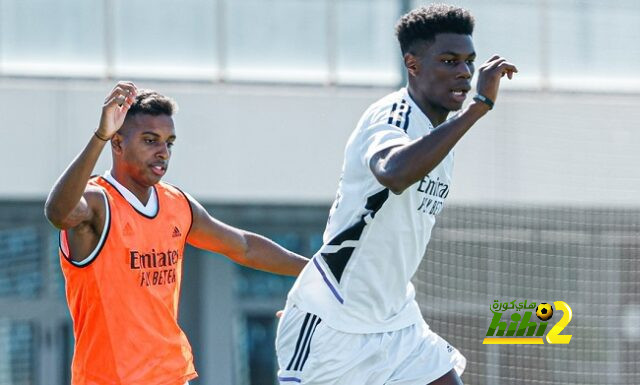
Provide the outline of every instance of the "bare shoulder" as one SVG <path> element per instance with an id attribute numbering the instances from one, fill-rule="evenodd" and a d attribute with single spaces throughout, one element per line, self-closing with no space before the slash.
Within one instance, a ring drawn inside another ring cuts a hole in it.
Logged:
<path id="1" fill-rule="evenodd" d="M 91 196 L 91 198 L 89 199 L 94 199 L 100 197 L 100 199 L 102 199 L 102 195 L 104 190 L 101 187 L 90 184 L 88 184 L 85 189 L 84 195 L 86 199 L 87 197 Z"/>
<path id="2" fill-rule="evenodd" d="M 86 201 L 88 208 L 97 214 L 105 212 L 105 194 L 103 189 L 97 186 L 87 185 L 83 197 Z"/>
<path id="3" fill-rule="evenodd" d="M 65 220 L 63 228 L 68 229 L 83 229 L 91 232 L 100 233 L 104 225 L 107 209 L 104 192 L 100 187 L 88 185 L 85 189 L 81 199 L 73 210 Z"/>
<path id="4" fill-rule="evenodd" d="M 68 228 L 67 237 L 71 259 L 77 262 L 84 261 L 95 250 L 104 231 L 106 226 L 108 226 L 107 219 L 108 216 L 106 196 L 104 192 L 100 187 L 88 185 L 79 204 L 73 212 L 71 221 L 75 224 Z"/>

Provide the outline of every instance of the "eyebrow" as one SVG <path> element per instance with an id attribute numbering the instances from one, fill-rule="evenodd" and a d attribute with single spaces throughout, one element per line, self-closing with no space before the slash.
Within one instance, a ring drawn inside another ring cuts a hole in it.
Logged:
<path id="1" fill-rule="evenodd" d="M 451 51 L 445 51 L 441 53 L 440 54 L 440 55 L 444 55 L 459 56 L 464 56 L 465 54 L 457 52 Z M 476 56 L 476 52 L 474 51 L 470 53 L 466 56 Z"/>
<path id="2" fill-rule="evenodd" d="M 148 131 L 144 131 L 146 132 L 142 132 L 142 135 L 150 135 L 155 137 L 157 138 L 159 138 L 162 137 L 158 134 L 154 132 Z M 176 135 L 172 135 L 167 139 L 169 140 L 173 139 L 174 140 L 176 139 Z"/>

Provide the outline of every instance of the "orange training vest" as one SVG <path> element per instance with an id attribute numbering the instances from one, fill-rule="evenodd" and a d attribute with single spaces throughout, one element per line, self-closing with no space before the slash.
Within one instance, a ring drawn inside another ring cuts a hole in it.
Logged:
<path id="1" fill-rule="evenodd" d="M 186 336 L 177 323 L 178 309 L 185 241 L 192 222 L 191 207 L 186 197 L 179 189 L 164 183 L 155 184 L 158 201 L 158 212 L 152 219 L 139 212 L 103 177 L 90 179 L 89 184 L 102 187 L 106 194 L 110 213 L 106 238 L 98 247 L 98 254 L 87 264 L 80 266 L 70 260 L 66 231 L 60 233 L 60 261 L 66 284 L 66 295 L 73 322 L 75 341 L 75 349 L 72 366 L 72 385 L 181 385 L 197 376 L 193 363 L 192 351 Z"/>

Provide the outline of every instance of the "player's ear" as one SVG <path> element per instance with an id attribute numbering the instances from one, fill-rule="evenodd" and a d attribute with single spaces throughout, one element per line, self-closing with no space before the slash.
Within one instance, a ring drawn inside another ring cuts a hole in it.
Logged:
<path id="1" fill-rule="evenodd" d="M 411 53 L 407 52 L 409 53 L 405 53 L 403 57 L 405 66 L 407 69 L 410 76 L 415 77 L 418 75 L 420 68 L 420 63 L 417 57 Z"/>
<path id="2" fill-rule="evenodd" d="M 114 153 L 119 155 L 122 154 L 123 150 L 123 140 L 124 138 L 122 134 L 118 132 L 116 132 L 113 136 L 111 140 L 111 147 Z"/>

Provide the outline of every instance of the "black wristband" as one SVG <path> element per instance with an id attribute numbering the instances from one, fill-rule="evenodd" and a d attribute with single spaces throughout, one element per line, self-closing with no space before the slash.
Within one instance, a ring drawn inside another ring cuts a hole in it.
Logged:
<path id="1" fill-rule="evenodd" d="M 97 131 L 98 130 L 94 131 L 94 134 L 99 140 L 104 141 L 106 142 L 110 140 L 110 138 L 104 138 L 100 136 L 97 132 Z"/>
<path id="2" fill-rule="evenodd" d="M 490 107 L 488 108 L 491 109 L 492 109 L 494 105 L 494 102 L 489 98 L 483 95 L 478 93 L 472 99 L 483 103 Z"/>

